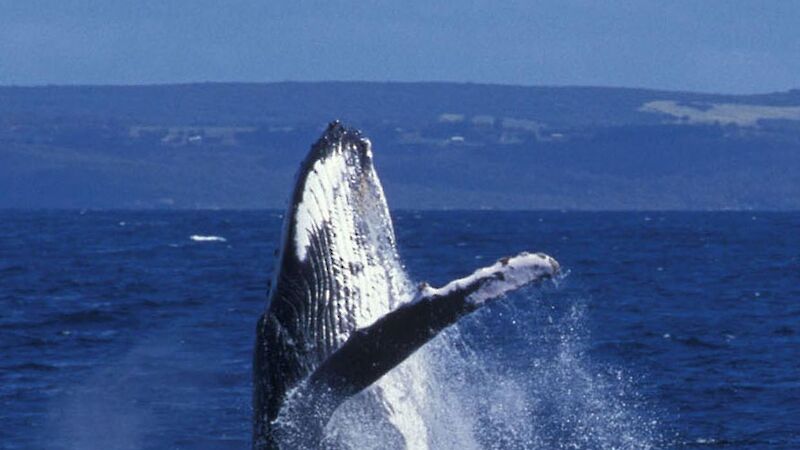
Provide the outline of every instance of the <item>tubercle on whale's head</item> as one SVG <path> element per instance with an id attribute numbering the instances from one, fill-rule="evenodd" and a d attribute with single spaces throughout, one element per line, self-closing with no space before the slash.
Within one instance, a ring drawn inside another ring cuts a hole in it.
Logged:
<path id="1" fill-rule="evenodd" d="M 331 121 L 322 135 L 312 147 L 312 149 L 303 165 L 308 166 L 312 165 L 317 161 L 328 157 L 338 149 L 349 152 L 353 151 L 363 169 L 369 168 L 372 163 L 372 153 L 370 140 L 363 136 L 360 130 L 346 126 L 339 120 Z"/>

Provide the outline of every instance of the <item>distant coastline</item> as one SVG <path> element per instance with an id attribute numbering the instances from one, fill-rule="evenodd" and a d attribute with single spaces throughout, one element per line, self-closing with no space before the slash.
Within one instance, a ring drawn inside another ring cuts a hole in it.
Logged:
<path id="1" fill-rule="evenodd" d="M 374 144 L 376 162 L 391 204 L 401 209 L 589 210 L 598 211 L 660 210 L 800 210 L 800 90 L 756 95 L 725 95 L 622 88 L 576 87 L 533 87 L 455 83 L 289 82 L 281 83 L 211 83 L 135 86 L 68 86 L 0 87 L 0 209 L 283 209 L 298 162 L 326 123 L 336 117 L 363 130 Z"/>

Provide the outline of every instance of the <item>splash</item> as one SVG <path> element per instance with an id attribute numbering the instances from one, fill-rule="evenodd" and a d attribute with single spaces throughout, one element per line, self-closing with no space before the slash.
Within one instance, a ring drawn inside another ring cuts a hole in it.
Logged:
<path id="1" fill-rule="evenodd" d="M 334 448 L 361 449 L 427 449 L 448 448 L 471 449 L 651 449 L 660 447 L 659 424 L 635 392 L 635 380 L 622 369 L 595 364 L 586 354 L 590 339 L 586 327 L 587 320 L 585 302 L 554 291 L 545 297 L 525 289 L 485 311 L 479 312 L 447 330 L 370 388 L 348 401 L 337 410 L 326 428 L 326 441 Z"/>

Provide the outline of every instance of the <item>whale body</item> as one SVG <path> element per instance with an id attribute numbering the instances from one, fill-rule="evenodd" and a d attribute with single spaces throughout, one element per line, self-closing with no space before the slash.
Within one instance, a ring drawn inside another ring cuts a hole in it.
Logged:
<path id="1" fill-rule="evenodd" d="M 558 275 L 560 265 L 546 254 L 525 252 L 499 261 L 436 289 L 426 284 L 411 289 L 396 268 L 401 267 L 393 227 L 383 190 L 374 168 L 371 143 L 358 132 L 333 121 L 302 163 L 285 217 L 276 267 L 272 279 L 267 307 L 257 324 L 253 369 L 253 449 L 336 447 L 335 443 L 326 442 L 323 429 L 335 411 L 344 401 L 372 385 L 441 331 L 465 315 L 512 290 Z M 391 405 L 391 397 L 376 399 L 385 410 L 397 412 L 401 405 Z"/>

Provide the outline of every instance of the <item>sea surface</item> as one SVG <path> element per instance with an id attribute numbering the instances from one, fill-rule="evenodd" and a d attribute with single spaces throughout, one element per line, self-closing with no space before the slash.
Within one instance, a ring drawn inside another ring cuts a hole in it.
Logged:
<path id="1" fill-rule="evenodd" d="M 432 436 L 471 435 L 470 441 L 450 443 L 461 448 L 551 448 L 800 449 L 800 213 L 695 213 L 427 212 L 393 212 L 401 256 L 412 279 L 438 285 L 521 250 L 544 251 L 559 260 L 567 276 L 555 283 L 519 291 L 468 317 L 422 350 L 439 369 L 430 386 L 452 393 L 426 424 Z M 250 441 L 251 354 L 256 319 L 263 309 L 282 220 L 281 212 L 0 211 L 0 449 L 246 449 Z"/>

